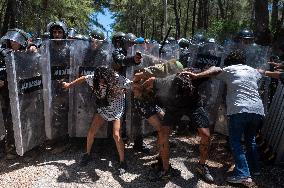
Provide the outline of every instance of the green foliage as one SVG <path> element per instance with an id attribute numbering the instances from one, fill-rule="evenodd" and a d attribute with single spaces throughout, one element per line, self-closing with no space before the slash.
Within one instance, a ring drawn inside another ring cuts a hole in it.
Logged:
<path id="1" fill-rule="evenodd" d="M 222 42 L 227 38 L 233 38 L 234 35 L 242 28 L 239 22 L 233 20 L 233 21 L 216 20 L 212 22 L 211 25 L 206 34 L 208 38 L 209 37 L 213 37 L 217 39 L 218 41 Z"/>
<path id="2" fill-rule="evenodd" d="M 68 27 L 74 27 L 82 33 L 84 33 L 88 31 L 90 24 L 99 25 L 96 19 L 96 16 L 91 16 L 94 12 L 102 11 L 102 5 L 106 5 L 107 1 L 100 1 L 100 4 L 95 4 L 93 0 L 80 0 L 82 1 L 74 0 L 23 0 L 19 1 L 15 1 L 17 6 L 18 7 L 16 11 L 17 27 L 21 28 L 27 31 L 40 34 L 46 31 L 46 26 L 49 22 L 58 20 L 65 21 Z M 3 8 L 5 9 L 4 4 L 4 0 L 0 0 L 0 9 Z M 4 20 L 3 19 L 2 11 L 0 15 L 0 20 Z"/>

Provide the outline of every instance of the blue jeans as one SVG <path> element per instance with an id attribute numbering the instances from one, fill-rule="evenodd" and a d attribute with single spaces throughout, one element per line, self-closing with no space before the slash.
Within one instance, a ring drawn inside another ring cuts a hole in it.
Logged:
<path id="1" fill-rule="evenodd" d="M 235 162 L 234 175 L 238 177 L 243 178 L 250 177 L 250 173 L 259 171 L 257 148 L 255 140 L 256 132 L 259 126 L 262 124 L 263 118 L 261 115 L 252 113 L 241 113 L 237 114 L 229 115 L 229 129 L 230 145 Z M 243 134 L 244 134 L 246 150 L 246 155 L 241 144 L 241 139 Z"/>

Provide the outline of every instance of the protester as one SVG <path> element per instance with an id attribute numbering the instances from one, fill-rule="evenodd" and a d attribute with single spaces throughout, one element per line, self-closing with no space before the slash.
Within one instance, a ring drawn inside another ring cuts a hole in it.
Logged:
<path id="1" fill-rule="evenodd" d="M 245 64 L 245 58 L 244 53 L 240 50 L 236 50 L 229 54 L 224 63 L 226 67 L 222 69 L 217 67 L 197 74 L 190 72 L 184 72 L 185 74 L 190 76 L 193 80 L 216 75 L 216 78 L 221 80 L 226 83 L 227 91 L 226 101 L 227 109 L 227 114 L 229 118 L 229 129 L 230 145 L 235 162 L 234 175 L 227 178 L 227 181 L 231 183 L 248 183 L 252 182 L 251 176 L 260 174 L 260 168 L 258 162 L 257 150 L 255 140 L 256 132 L 262 123 L 264 116 L 264 107 L 258 91 L 258 82 L 262 75 L 255 69 L 246 65 Z M 245 138 L 246 154 L 242 147 L 241 140 L 243 133 Z"/>
<path id="2" fill-rule="evenodd" d="M 200 173 L 206 181 L 213 182 L 214 180 L 206 164 L 205 164 L 208 157 L 208 153 L 210 142 L 209 120 L 207 115 L 203 109 L 201 99 L 196 88 L 203 80 L 197 80 L 193 82 L 187 77 L 182 77 L 179 75 L 173 75 L 167 74 L 170 69 L 162 68 L 163 66 L 158 70 L 167 76 L 162 78 L 151 77 L 144 82 L 143 83 L 145 99 L 147 101 L 152 101 L 165 109 L 165 114 L 162 122 L 157 118 L 153 120 L 152 124 L 160 125 L 161 132 L 158 138 L 159 139 L 160 155 L 162 162 L 162 168 L 152 176 L 155 179 L 165 179 L 176 174 L 171 170 L 169 162 L 169 136 L 171 131 L 171 127 L 184 115 L 188 115 L 191 119 L 193 124 L 197 129 L 201 139 L 199 147 L 200 151 L 200 158 L 199 163 L 196 169 L 198 173 Z M 181 67 L 182 67 L 182 63 L 178 63 Z"/>
<path id="3" fill-rule="evenodd" d="M 121 117 L 123 116 L 125 108 L 125 90 L 130 88 L 130 81 L 124 77 L 119 75 L 109 68 L 102 66 L 95 68 L 94 75 L 83 76 L 69 83 L 63 82 L 63 88 L 67 89 L 81 83 L 85 81 L 92 87 L 94 94 L 96 98 L 96 105 L 98 106 L 97 113 L 95 113 L 92 124 L 88 132 L 87 139 L 87 149 L 86 153 L 82 156 L 81 166 L 86 166 L 91 159 L 91 149 L 96 135 L 100 127 L 103 125 L 105 121 L 113 121 L 113 137 L 115 141 L 116 145 L 118 151 L 120 164 L 118 169 L 121 174 L 125 172 L 127 166 L 125 161 L 124 150 L 124 144 L 120 134 L 121 124 Z"/>

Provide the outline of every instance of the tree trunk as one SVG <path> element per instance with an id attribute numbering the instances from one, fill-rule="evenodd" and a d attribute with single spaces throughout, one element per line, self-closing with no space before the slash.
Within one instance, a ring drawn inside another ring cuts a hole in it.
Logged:
<path id="1" fill-rule="evenodd" d="M 222 0 L 218 0 L 218 6 L 220 11 L 220 15 L 223 20 L 225 18 L 224 9 L 223 5 Z M 218 14 L 217 13 L 217 15 L 218 15 Z"/>
<path id="2" fill-rule="evenodd" d="M 200 29 L 203 27 L 203 20 L 204 22 L 203 13 L 203 9 L 204 11 L 203 6 L 203 0 L 199 0 L 198 5 L 198 13 L 197 17 L 198 15 L 197 20 L 197 28 Z"/>
<path id="3" fill-rule="evenodd" d="M 261 32 L 266 28 L 268 28 L 269 24 L 269 18 L 268 5 L 268 0 L 255 0 L 255 5 L 254 3 L 255 9 L 255 29 L 257 32 Z"/>
<path id="4" fill-rule="evenodd" d="M 163 4 L 164 18 L 163 24 L 164 28 L 164 35 L 163 33 L 162 37 L 163 39 L 166 35 L 167 31 L 168 24 L 167 26 L 168 22 L 167 9 L 167 0 L 163 0 Z"/>
<path id="5" fill-rule="evenodd" d="M 174 0 L 174 11 L 175 15 L 176 29 L 176 36 L 175 37 L 176 39 L 180 37 L 180 19 L 178 13 L 177 0 Z"/>
<path id="6" fill-rule="evenodd" d="M 156 27 L 155 29 L 155 17 L 152 21 L 152 30 L 150 39 L 154 39 Z"/>
<path id="7" fill-rule="evenodd" d="M 186 18 L 184 26 L 184 32 L 183 37 L 185 37 L 186 39 L 187 35 L 187 33 L 189 18 L 189 10 L 190 0 L 187 0 L 187 5 L 186 14 Z"/>
<path id="8" fill-rule="evenodd" d="M 8 0 L 7 2 L 7 6 L 6 11 L 4 17 L 2 30 L 1 28 L 1 35 L 3 35 L 7 32 L 8 28 L 15 28 L 16 26 L 15 14 L 16 10 L 16 0 Z"/>
<path id="9" fill-rule="evenodd" d="M 284 20 L 284 8 L 282 8 L 282 12 L 280 24 L 282 25 Z"/>
<path id="10" fill-rule="evenodd" d="M 192 36 L 193 36 L 195 32 L 196 18 L 196 12 L 197 4 L 197 0 L 194 0 L 194 3 L 192 17 Z"/>
<path id="11" fill-rule="evenodd" d="M 140 36 L 144 36 L 144 21 L 143 17 L 141 17 L 140 22 L 140 28 L 141 26 L 140 30 L 141 28 L 140 32 Z"/>
<path id="12" fill-rule="evenodd" d="M 208 8 L 209 10 L 208 4 L 209 6 L 208 0 L 199 0 L 198 13 L 198 19 L 197 28 L 199 29 L 203 29 L 207 30 L 208 26 Z"/>
<path id="13" fill-rule="evenodd" d="M 272 31 L 274 31 L 278 28 L 275 27 L 277 27 L 278 19 L 278 5 L 277 7 L 279 0 L 273 0 L 272 10 L 271 21 L 271 25 Z"/>

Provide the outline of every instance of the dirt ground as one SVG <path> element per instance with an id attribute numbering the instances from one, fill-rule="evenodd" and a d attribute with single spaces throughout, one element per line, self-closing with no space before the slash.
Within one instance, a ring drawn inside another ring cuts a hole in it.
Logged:
<path id="1" fill-rule="evenodd" d="M 227 148 L 226 138 L 220 135 L 214 135 L 212 139 L 212 143 L 210 151 L 210 157 L 208 164 L 216 182 L 209 184 L 205 182 L 196 174 L 195 169 L 198 162 L 198 145 L 199 139 L 196 135 L 182 136 L 173 135 L 170 141 L 171 145 L 171 164 L 173 168 L 177 169 L 181 172 L 181 176 L 172 178 L 167 181 L 163 180 L 154 182 L 149 180 L 150 165 L 155 162 L 156 152 L 156 140 L 154 136 L 147 137 L 146 142 L 152 146 L 150 155 L 134 152 L 131 145 L 127 145 L 126 150 L 126 156 L 128 167 L 127 173 L 123 175 L 119 176 L 116 169 L 118 165 L 116 150 L 112 141 L 108 140 L 100 140 L 96 145 L 96 149 L 93 155 L 93 161 L 86 167 L 80 167 L 78 163 L 81 157 L 84 147 L 84 143 L 83 139 L 72 139 L 70 143 L 65 146 L 58 144 L 57 149 L 64 147 L 66 151 L 60 152 L 53 152 L 56 150 L 47 150 L 46 147 L 39 147 L 14 160 L 8 160 L 2 159 L 0 162 L 0 187 L 38 187 L 42 188 L 59 187 L 110 187 L 114 188 L 119 187 L 151 188 L 162 187 L 184 187 L 188 188 L 195 187 L 199 188 L 224 187 L 244 187 L 244 185 L 233 185 L 225 183 L 225 178 L 232 169 L 233 164 L 231 155 Z M 247 186 L 252 187 L 265 187 L 269 188 L 284 187 L 284 166 L 274 165 L 264 165 L 262 162 L 261 175 L 257 177 L 253 177 L 255 183 Z"/>

